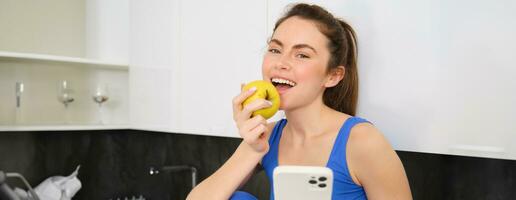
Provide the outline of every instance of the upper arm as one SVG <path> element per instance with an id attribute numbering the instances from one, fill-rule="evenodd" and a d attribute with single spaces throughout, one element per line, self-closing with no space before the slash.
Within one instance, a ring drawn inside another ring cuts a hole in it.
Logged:
<path id="1" fill-rule="evenodd" d="M 383 135 L 372 125 L 368 123 L 363 123 L 355 126 L 350 136 L 348 141 L 349 157 L 348 162 L 353 173 L 360 183 L 364 188 L 369 199 L 412 199 L 409 184 L 402 164 L 396 153 Z"/>

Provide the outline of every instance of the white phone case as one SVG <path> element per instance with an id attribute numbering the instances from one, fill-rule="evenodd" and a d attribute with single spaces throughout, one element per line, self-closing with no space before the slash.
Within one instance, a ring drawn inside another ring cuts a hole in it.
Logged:
<path id="1" fill-rule="evenodd" d="M 331 200 L 332 189 L 333 185 L 333 175 L 332 170 L 326 167 L 298 166 L 279 166 L 274 169 L 273 176 L 273 180 L 274 196 L 275 200 Z"/>

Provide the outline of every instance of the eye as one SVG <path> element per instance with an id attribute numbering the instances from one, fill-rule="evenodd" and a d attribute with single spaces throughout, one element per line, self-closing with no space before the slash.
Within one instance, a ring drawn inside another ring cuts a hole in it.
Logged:
<path id="1" fill-rule="evenodd" d="M 296 57 L 305 59 L 306 58 L 311 58 L 305 54 L 301 53 L 300 53 L 296 55 Z"/>
<path id="2" fill-rule="evenodd" d="M 272 48 L 271 47 L 268 51 L 271 53 L 277 54 L 281 53 L 278 49 Z"/>

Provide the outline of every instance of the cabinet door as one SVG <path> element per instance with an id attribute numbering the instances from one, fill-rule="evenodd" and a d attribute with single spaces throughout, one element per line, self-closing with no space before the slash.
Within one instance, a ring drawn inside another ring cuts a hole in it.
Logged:
<path id="1" fill-rule="evenodd" d="M 172 95 L 174 91 L 172 87 L 175 83 L 172 76 L 178 66 L 177 57 L 179 55 L 177 38 L 179 22 L 178 10 L 179 1 L 159 0 L 142 1 L 132 0 L 130 8 L 130 78 L 130 112 L 131 124 L 133 128 L 140 129 L 162 131 L 170 131 L 174 125 L 171 120 L 175 117 L 172 110 L 176 103 Z"/>
<path id="2" fill-rule="evenodd" d="M 179 131 L 184 133 L 214 135 L 235 137 L 238 135 L 232 117 L 232 98 L 240 93 L 240 84 L 256 79 L 261 79 L 261 65 L 263 54 L 266 48 L 267 34 L 267 22 L 266 1 L 240 1 L 236 0 L 214 1 L 189 0 L 180 2 L 180 24 L 179 28 L 180 48 L 179 56 L 180 68 L 171 76 L 180 83 L 174 86 L 173 99 L 178 101 L 173 106 L 174 113 L 180 115 L 174 121 Z"/>

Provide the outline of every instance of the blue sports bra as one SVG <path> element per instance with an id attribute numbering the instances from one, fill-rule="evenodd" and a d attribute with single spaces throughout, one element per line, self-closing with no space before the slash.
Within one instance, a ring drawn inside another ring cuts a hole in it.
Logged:
<path id="1" fill-rule="evenodd" d="M 366 120 L 358 117 L 349 117 L 341 127 L 339 132 L 335 140 L 328 162 L 326 166 L 332 170 L 334 175 L 332 197 L 333 200 L 358 200 L 367 199 L 364 188 L 354 183 L 349 172 L 346 160 L 346 145 L 351 130 L 356 124 L 363 123 L 371 123 Z M 288 121 L 285 119 L 281 119 L 275 126 L 269 139 L 270 150 L 262 159 L 262 164 L 269 179 L 271 187 L 270 200 L 274 200 L 273 182 L 272 177 L 274 168 L 278 166 L 278 152 L 279 142 L 281 138 L 282 131 Z"/>

